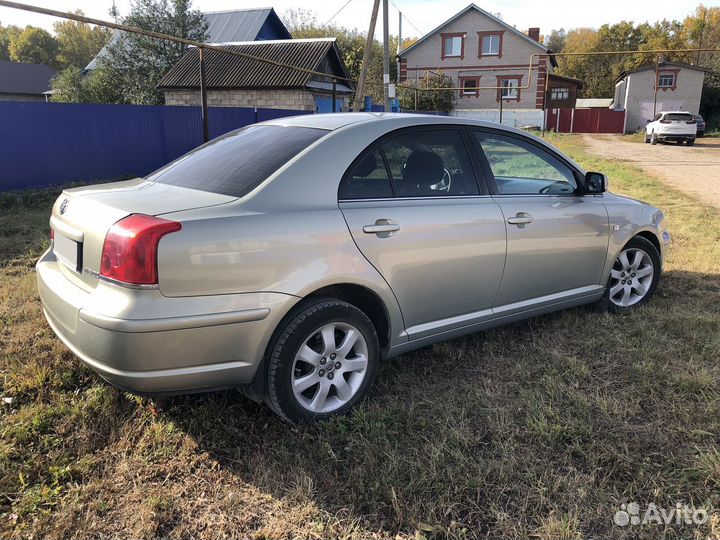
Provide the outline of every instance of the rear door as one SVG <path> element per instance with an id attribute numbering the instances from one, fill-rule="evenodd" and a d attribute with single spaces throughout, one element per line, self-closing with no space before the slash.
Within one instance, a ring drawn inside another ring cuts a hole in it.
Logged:
<path id="1" fill-rule="evenodd" d="M 577 172 L 560 156 L 522 135 L 512 135 L 492 130 L 472 129 L 472 137 L 488 175 L 493 181 L 491 188 L 504 216 L 507 233 L 507 259 L 502 281 L 494 308 L 497 316 L 522 311 L 537 304 L 550 303 L 594 293 L 598 291 L 607 252 L 609 235 L 609 217 L 600 196 L 576 194 Z"/>
<path id="2" fill-rule="evenodd" d="M 505 257 L 505 228 L 499 207 L 487 193 L 484 184 L 479 184 L 468 153 L 468 140 L 462 130 L 452 127 L 434 128 L 402 130 L 384 138 L 360 155 L 343 178 L 339 193 L 340 206 L 357 246 L 388 282 L 399 302 L 410 339 L 420 338 L 481 321 L 491 316 L 491 306 L 499 288 Z"/>

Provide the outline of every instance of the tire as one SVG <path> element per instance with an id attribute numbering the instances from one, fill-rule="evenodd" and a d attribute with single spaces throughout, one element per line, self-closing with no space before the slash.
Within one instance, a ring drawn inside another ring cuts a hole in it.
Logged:
<path id="1" fill-rule="evenodd" d="M 652 145 L 656 145 L 658 141 L 657 135 L 653 132 L 652 134 L 651 132 L 650 143 Z"/>
<path id="2" fill-rule="evenodd" d="M 646 144 L 650 143 L 650 139 L 647 134 L 647 132 L 645 132 L 644 141 L 645 145 Z"/>
<path id="3" fill-rule="evenodd" d="M 269 356 L 267 373 L 266 402 L 279 416 L 292 423 L 302 423 L 321 420 L 348 412 L 364 399 L 376 375 L 379 359 L 379 346 L 377 332 L 369 318 L 358 308 L 344 301 L 328 298 L 322 298 L 302 304 L 287 318 L 275 341 Z M 348 336 L 354 341 L 349 346 L 344 343 Z"/>
<path id="4" fill-rule="evenodd" d="M 661 261 L 659 252 L 652 242 L 640 236 L 636 236 L 625 245 L 614 262 L 603 297 L 593 305 L 595 311 L 609 311 L 615 313 L 622 313 L 637 307 L 649 301 L 658 286 L 661 270 Z M 624 253 L 629 267 L 639 262 L 639 266 L 631 272 L 626 273 L 622 259 Z M 651 267 L 651 273 L 637 277 L 638 271 L 646 268 Z M 645 290 L 644 294 L 639 295 L 637 285 L 642 286 Z M 640 261 L 634 258 L 641 253 L 645 254 Z M 624 283 L 625 277 L 629 277 L 630 284 Z M 620 289 L 627 291 L 620 296 Z M 625 302 L 626 294 L 630 295 Z"/>
<path id="5" fill-rule="evenodd" d="M 695 142 L 695 139 L 690 139 L 688 140 L 687 141 L 687 145 L 690 146 L 694 146 Z"/>

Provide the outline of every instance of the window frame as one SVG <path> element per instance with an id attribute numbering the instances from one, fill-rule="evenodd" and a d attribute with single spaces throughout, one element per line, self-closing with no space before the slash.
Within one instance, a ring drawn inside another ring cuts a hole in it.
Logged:
<path id="1" fill-rule="evenodd" d="M 567 101 L 570 97 L 570 89 L 567 87 L 551 87 L 550 92 L 551 96 L 550 101 Z M 559 94 L 564 94 L 561 98 Z M 556 93 L 558 95 L 556 98 Z"/>
<path id="2" fill-rule="evenodd" d="M 473 126 L 468 126 L 468 134 L 473 142 L 473 148 L 477 155 L 478 160 L 483 171 L 483 175 L 487 182 L 490 193 L 493 197 L 567 197 L 602 196 L 602 194 L 584 194 L 584 174 L 566 158 L 554 150 L 536 142 L 530 138 L 503 130 Z M 568 167 L 574 176 L 577 187 L 573 193 L 551 193 L 543 194 L 539 193 L 517 194 L 500 194 L 496 181 L 487 157 L 480 144 L 476 140 L 474 134 L 476 132 L 508 138 L 530 145 L 548 154 L 562 164 Z"/>
<path id="3" fill-rule="evenodd" d="M 442 33 L 441 36 L 442 41 L 441 54 L 441 60 L 450 59 L 456 59 L 454 58 L 464 59 L 465 40 L 466 34 L 465 32 L 456 32 L 452 33 Z M 449 39 L 460 38 L 460 54 L 446 54 L 446 43 Z"/>
<path id="4" fill-rule="evenodd" d="M 678 76 L 680 69 L 661 69 L 657 71 L 656 86 L 658 90 L 666 91 L 669 90 L 673 91 L 677 89 L 677 84 Z M 667 77 L 672 76 L 672 84 L 668 85 L 660 85 L 660 79 L 663 77 Z"/>
<path id="5" fill-rule="evenodd" d="M 497 93 L 496 100 L 499 104 L 500 100 L 521 102 L 521 91 L 522 75 L 497 75 Z M 503 81 L 515 81 L 517 86 L 513 87 L 516 89 L 516 96 L 512 97 L 507 96 L 503 96 L 503 91 L 507 88 L 514 88 L 509 86 L 503 89 Z"/>
<path id="6" fill-rule="evenodd" d="M 503 52 L 504 30 L 499 30 L 495 31 L 477 31 L 478 39 L 478 58 L 494 57 L 500 59 L 502 58 Z M 483 43 L 485 37 L 494 37 L 498 37 L 498 53 L 483 53 Z"/>
<path id="7" fill-rule="evenodd" d="M 376 139 L 360 152 L 343 174 L 338 184 L 337 193 L 338 203 L 361 203 L 371 201 L 388 201 L 393 200 L 397 201 L 412 200 L 440 200 L 488 197 L 492 195 L 492 190 L 474 144 L 468 131 L 468 126 L 464 124 L 432 124 L 399 128 L 386 133 Z M 419 196 L 398 196 L 393 176 L 382 145 L 389 139 L 408 133 L 427 131 L 437 131 L 439 130 L 453 130 L 459 133 L 468 157 L 472 171 L 478 190 L 478 194 L 458 195 Z M 392 197 L 356 199 L 340 199 L 340 186 L 354 169 L 367 155 L 376 149 L 381 153 L 388 177 L 391 183 L 393 193 Z"/>
<path id="8" fill-rule="evenodd" d="M 479 89 L 481 76 L 459 76 L 460 85 L 458 85 L 462 88 L 460 91 L 460 97 L 464 97 L 479 96 Z M 473 81 L 476 88 L 474 90 L 468 91 L 465 90 L 465 83 L 469 81 Z"/>

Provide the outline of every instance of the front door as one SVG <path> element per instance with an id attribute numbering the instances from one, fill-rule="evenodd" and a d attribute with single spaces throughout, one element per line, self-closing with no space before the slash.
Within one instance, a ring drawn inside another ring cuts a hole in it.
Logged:
<path id="1" fill-rule="evenodd" d="M 609 219 L 601 196 L 576 194 L 577 172 L 558 155 L 527 137 L 502 134 L 491 130 L 472 130 L 472 136 L 488 170 L 486 174 L 494 179 L 494 197 L 500 206 L 505 220 L 507 233 L 507 259 L 494 310 L 497 315 L 519 312 L 539 304 L 550 303 L 597 293 L 602 286 L 600 282 L 608 248 L 609 230 Z"/>
<path id="2" fill-rule="evenodd" d="M 383 140 L 360 156 L 342 181 L 339 196 L 341 208 L 358 248 L 388 282 L 399 302 L 409 338 L 416 339 L 479 322 L 492 316 L 491 306 L 499 288 L 505 257 L 505 228 L 500 208 L 490 196 L 482 193 L 469 157 L 464 136 L 459 128 L 405 130 Z"/>

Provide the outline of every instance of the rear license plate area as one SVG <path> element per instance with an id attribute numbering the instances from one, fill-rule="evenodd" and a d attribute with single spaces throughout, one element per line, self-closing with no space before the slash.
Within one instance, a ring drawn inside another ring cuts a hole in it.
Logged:
<path id="1" fill-rule="evenodd" d="M 58 260 L 71 270 L 80 273 L 82 270 L 82 244 L 64 236 L 56 231 L 53 246 L 53 252 Z"/>

